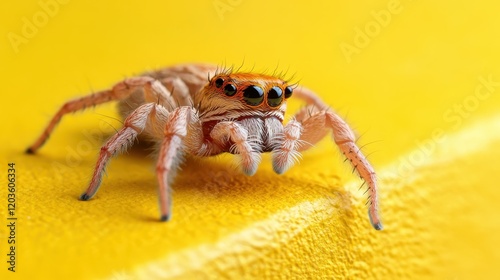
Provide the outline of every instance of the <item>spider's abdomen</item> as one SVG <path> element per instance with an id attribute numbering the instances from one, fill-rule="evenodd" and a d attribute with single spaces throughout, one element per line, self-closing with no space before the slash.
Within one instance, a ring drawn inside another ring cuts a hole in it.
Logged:
<path id="1" fill-rule="evenodd" d="M 144 88 L 141 87 L 135 90 L 126 98 L 122 100 L 118 103 L 118 110 L 123 119 L 124 119 L 140 106 L 148 102 L 154 102 L 159 103 L 170 111 L 179 106 L 190 106 L 194 104 L 193 97 L 207 84 L 207 75 L 214 75 L 216 71 L 217 67 L 212 65 L 198 64 L 183 64 L 144 73 L 143 76 L 150 77 L 156 80 L 162 84 L 168 92 L 164 93 L 156 92 L 152 100 L 146 100 Z M 170 101 L 166 96 L 171 96 Z"/>

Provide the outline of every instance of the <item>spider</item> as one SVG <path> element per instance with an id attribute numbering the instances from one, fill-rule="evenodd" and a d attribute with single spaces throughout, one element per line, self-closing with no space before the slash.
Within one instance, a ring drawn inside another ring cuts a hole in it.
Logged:
<path id="1" fill-rule="evenodd" d="M 54 116 L 39 138 L 25 152 L 34 154 L 45 142 L 63 115 L 107 102 L 118 101 L 119 111 L 124 120 L 124 126 L 102 146 L 88 189 L 79 198 L 85 201 L 91 199 L 99 189 L 105 168 L 111 157 L 126 150 L 140 134 L 160 144 L 156 170 L 159 187 L 159 201 L 161 220 L 168 221 L 171 215 L 171 199 L 169 189 L 180 159 L 186 154 L 202 157 L 212 156 L 226 152 L 240 155 L 242 172 L 251 176 L 256 172 L 261 159 L 261 153 L 271 152 L 274 172 L 281 174 L 288 170 L 297 160 L 301 152 L 309 148 L 331 132 L 335 143 L 367 184 L 369 195 L 369 207 L 368 212 L 371 224 L 376 230 L 381 230 L 382 226 L 378 213 L 377 182 L 374 170 L 355 143 L 355 136 L 347 123 L 310 90 L 304 87 L 297 87 L 280 78 L 263 74 L 234 72 L 220 69 L 216 66 L 201 64 L 186 64 L 166 68 L 123 80 L 109 89 L 66 102 Z M 288 99 L 292 96 L 304 100 L 307 105 L 296 114 L 287 124 L 283 124 Z"/>

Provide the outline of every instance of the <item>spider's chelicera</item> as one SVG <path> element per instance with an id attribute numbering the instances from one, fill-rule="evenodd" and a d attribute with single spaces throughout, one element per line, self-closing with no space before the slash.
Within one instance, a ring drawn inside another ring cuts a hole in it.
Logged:
<path id="1" fill-rule="evenodd" d="M 382 226 L 378 213 L 377 182 L 374 170 L 355 143 L 355 136 L 348 124 L 310 90 L 304 87 L 295 87 L 279 77 L 253 73 L 232 73 L 228 71 L 218 71 L 217 67 L 209 65 L 192 64 L 170 67 L 124 80 L 110 89 L 70 101 L 64 104 L 35 143 L 27 149 L 27 153 L 35 153 L 47 139 L 63 115 L 117 99 L 120 113 L 125 120 L 123 128 L 108 140 L 101 149 L 93 175 L 88 188 L 81 196 L 81 200 L 87 200 L 94 196 L 100 186 L 105 167 L 112 156 L 123 151 L 141 134 L 159 143 L 160 147 L 156 167 L 158 182 L 161 220 L 169 220 L 171 213 L 171 201 L 169 189 L 180 156 L 185 153 L 196 156 L 211 156 L 227 152 L 239 155 L 241 168 L 245 174 L 252 175 L 256 172 L 263 152 L 271 152 L 274 172 L 281 174 L 290 168 L 299 157 L 301 152 L 310 148 L 330 132 L 341 151 L 347 158 L 367 184 L 369 195 L 369 216 L 374 229 L 381 230 Z M 287 100 L 293 95 L 307 104 L 288 123 L 283 124 Z M 206 81 L 207 74 L 212 78 Z"/>

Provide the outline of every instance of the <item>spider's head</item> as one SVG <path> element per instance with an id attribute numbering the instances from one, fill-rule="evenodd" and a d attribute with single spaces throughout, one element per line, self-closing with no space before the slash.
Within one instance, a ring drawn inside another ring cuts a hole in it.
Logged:
<path id="1" fill-rule="evenodd" d="M 264 111 L 273 111 L 277 110 L 284 111 L 286 107 L 286 100 L 292 96 L 293 87 L 283 80 L 276 77 L 261 74 L 249 73 L 219 73 L 211 78 L 201 93 L 205 100 L 211 99 L 208 103 L 217 103 L 218 107 L 225 107 L 229 110 L 232 109 Z"/>

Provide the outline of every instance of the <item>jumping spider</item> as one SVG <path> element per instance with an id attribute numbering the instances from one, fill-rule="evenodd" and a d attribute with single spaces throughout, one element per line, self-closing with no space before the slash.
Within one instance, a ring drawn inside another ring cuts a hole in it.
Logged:
<path id="1" fill-rule="evenodd" d="M 63 115 L 106 102 L 118 100 L 120 113 L 125 121 L 123 128 L 111 137 L 102 147 L 88 189 L 80 196 L 81 200 L 88 200 L 94 196 L 100 186 L 105 167 L 112 156 L 127 149 L 140 133 L 161 144 L 156 167 L 159 186 L 159 202 L 162 222 L 169 220 L 171 212 L 169 189 L 181 155 L 185 153 L 202 157 L 211 156 L 227 152 L 240 155 L 242 171 L 250 176 L 256 172 L 261 159 L 261 153 L 268 152 L 272 153 L 273 170 L 280 175 L 288 170 L 298 158 L 300 152 L 306 150 L 323 138 L 331 131 L 335 142 L 366 183 L 369 191 L 369 216 L 374 229 L 381 230 L 382 226 L 378 213 L 376 173 L 355 143 L 355 136 L 347 123 L 310 90 L 304 87 L 294 87 L 283 80 L 274 76 L 251 73 L 233 73 L 228 70 L 220 70 L 213 65 L 191 64 L 166 68 L 128 79 L 118 83 L 110 89 L 97 92 L 91 95 L 69 101 L 63 105 L 34 144 L 27 149 L 27 153 L 35 153 L 45 142 Z M 283 124 L 287 101 L 293 95 L 307 103 L 287 124 Z"/>

